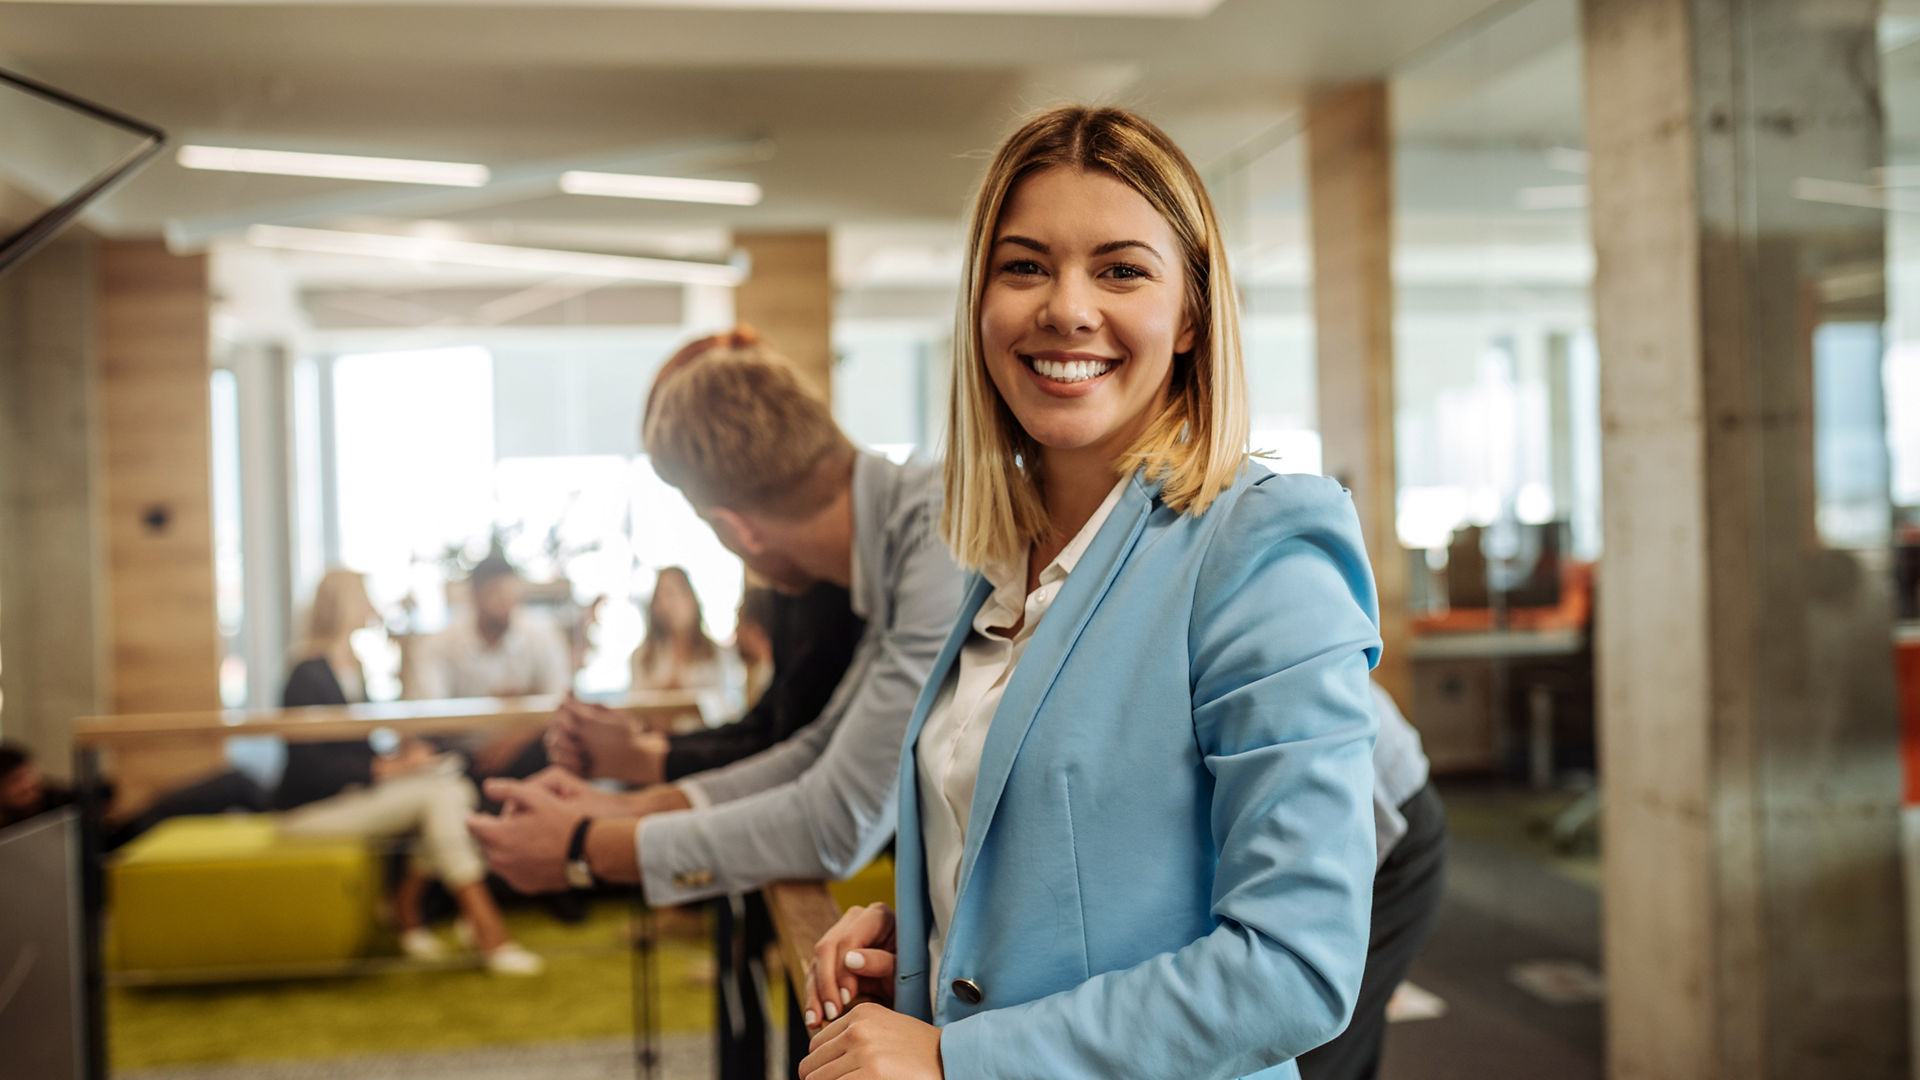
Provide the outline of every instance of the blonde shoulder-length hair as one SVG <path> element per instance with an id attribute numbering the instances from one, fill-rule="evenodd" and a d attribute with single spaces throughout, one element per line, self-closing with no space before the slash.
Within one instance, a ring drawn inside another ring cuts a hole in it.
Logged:
<path id="1" fill-rule="evenodd" d="M 347 641 L 356 630 L 360 629 L 371 607 L 368 601 L 364 576 L 356 571 L 338 567 L 327 570 L 316 587 L 312 602 L 306 613 L 304 634 L 290 655 L 295 662 L 326 656 L 334 647 Z"/>
<path id="2" fill-rule="evenodd" d="M 1143 469 L 1169 507 L 1197 516 L 1230 484 L 1246 459 L 1249 426 L 1236 300 L 1218 220 L 1202 181 L 1186 155 L 1154 124 L 1123 109 L 1068 106 L 1052 109 L 1028 121 L 998 149 L 974 203 L 956 328 L 942 532 L 960 564 L 972 568 L 1019 558 L 1051 528 L 1035 464 L 1039 449 L 995 389 L 986 368 L 978 329 L 997 223 L 1009 194 L 1022 179 L 1046 169 L 1065 167 L 1106 173 L 1140 193 L 1170 225 L 1180 248 L 1188 315 L 1195 334 L 1191 351 L 1175 357 L 1170 393 L 1162 410 L 1116 464 L 1121 475 Z"/>

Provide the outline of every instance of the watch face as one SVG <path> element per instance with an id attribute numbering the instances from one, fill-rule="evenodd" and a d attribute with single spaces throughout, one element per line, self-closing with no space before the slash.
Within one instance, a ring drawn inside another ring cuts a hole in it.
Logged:
<path id="1" fill-rule="evenodd" d="M 594 879 L 589 866 L 584 860 L 571 860 L 565 863 L 565 874 L 569 887 L 576 889 L 591 889 L 594 884 Z"/>

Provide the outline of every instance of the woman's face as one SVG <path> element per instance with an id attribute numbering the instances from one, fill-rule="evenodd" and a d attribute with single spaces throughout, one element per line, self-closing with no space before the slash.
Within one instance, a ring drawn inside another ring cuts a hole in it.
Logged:
<path id="1" fill-rule="evenodd" d="M 658 577 L 652 601 L 655 616 L 669 629 L 675 632 L 686 632 L 693 628 L 697 617 L 695 599 L 688 583 L 677 574 L 664 574 Z"/>
<path id="2" fill-rule="evenodd" d="M 1147 426 L 1167 398 L 1174 354 L 1191 350 L 1195 333 L 1186 314 L 1183 262 L 1172 228 L 1142 195 L 1108 174 L 1061 167 L 1029 175 L 1010 191 L 992 238 L 979 317 L 980 340 L 990 378 L 1028 434 L 1045 448 L 1056 451 L 1092 451 L 1110 459 L 1122 453 Z"/>
<path id="3" fill-rule="evenodd" d="M 369 598 L 363 579 L 355 579 L 349 591 L 347 604 L 348 610 L 346 624 L 355 630 L 378 625 L 379 621 L 378 612 Z"/>

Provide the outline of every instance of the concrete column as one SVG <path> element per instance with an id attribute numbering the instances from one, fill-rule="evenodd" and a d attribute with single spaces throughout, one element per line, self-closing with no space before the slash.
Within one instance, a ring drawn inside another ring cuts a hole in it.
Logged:
<path id="1" fill-rule="evenodd" d="M 105 698 L 101 569 L 104 564 L 97 518 L 98 485 L 95 434 L 93 309 L 96 241 L 71 233 L 35 254 L 0 279 L 0 696 L 0 734 L 29 746 L 52 773 L 66 774 L 72 719 L 101 711 Z"/>
<path id="2" fill-rule="evenodd" d="M 1306 130 L 1311 218 L 1319 425 L 1325 472 L 1353 490 L 1379 593 L 1384 654 L 1375 678 L 1403 705 L 1411 705 L 1410 667 L 1407 652 L 1408 563 L 1397 538 L 1393 360 L 1392 165 L 1387 86 L 1370 83 L 1317 95 L 1309 105 Z"/>
<path id="3" fill-rule="evenodd" d="M 797 232 L 736 232 L 735 244 L 747 252 L 752 263 L 748 279 L 734 291 L 735 319 L 756 328 L 773 348 L 789 358 L 813 380 L 823 395 L 831 396 L 832 347 L 831 340 L 833 297 L 829 234 L 824 230 Z"/>
<path id="4" fill-rule="evenodd" d="M 1598 583 L 1609 1074 L 1615 1077 L 1738 1080 L 1796 1077 L 1903 1078 L 1908 1075 L 1905 951 L 1898 854 L 1899 778 L 1884 537 L 1837 536 L 1820 516 L 1813 461 L 1815 332 L 1824 325 L 1880 322 L 1883 214 L 1799 197 L 1798 178 L 1867 184 L 1884 151 L 1873 2 L 1809 6 L 1800 0 L 1582 0 L 1603 435 L 1605 547 Z"/>

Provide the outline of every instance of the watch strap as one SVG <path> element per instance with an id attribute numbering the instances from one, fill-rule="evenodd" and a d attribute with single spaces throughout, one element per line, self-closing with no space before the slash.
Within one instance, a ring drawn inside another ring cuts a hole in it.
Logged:
<path id="1" fill-rule="evenodd" d="M 571 884 L 576 888 L 590 888 L 597 880 L 592 873 L 591 867 L 586 857 L 586 841 L 594 820 L 589 817 L 578 821 L 571 832 L 565 858 L 565 864 Z"/>

